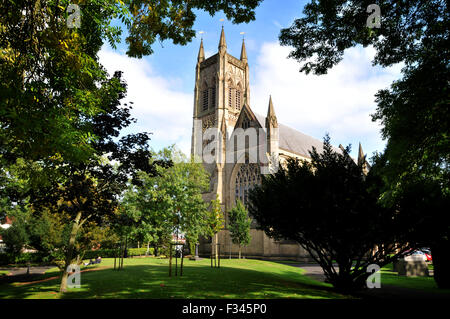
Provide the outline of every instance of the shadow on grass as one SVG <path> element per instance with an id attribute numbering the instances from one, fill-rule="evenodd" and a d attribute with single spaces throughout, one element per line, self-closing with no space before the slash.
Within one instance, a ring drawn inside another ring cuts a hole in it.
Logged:
<path id="1" fill-rule="evenodd" d="M 268 271 L 223 266 L 219 268 L 212 268 L 206 265 L 186 265 L 183 270 L 183 277 L 168 276 L 168 264 L 163 264 L 157 265 L 151 264 L 147 265 L 126 265 L 123 270 L 105 269 L 81 274 L 81 288 L 73 288 L 63 295 L 58 294 L 59 280 L 55 280 L 19 287 L 11 283 L 0 285 L 0 298 L 78 298 L 161 298 L 165 299 L 176 298 L 206 298 L 210 299 L 229 298 L 339 298 L 346 297 L 336 293 L 329 287 L 323 283 L 319 283 L 301 274 L 299 269 L 276 269 L 275 273 Z"/>

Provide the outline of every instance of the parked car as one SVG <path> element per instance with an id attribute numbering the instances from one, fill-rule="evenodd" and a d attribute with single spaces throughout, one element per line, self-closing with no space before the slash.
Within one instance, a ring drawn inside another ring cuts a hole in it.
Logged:
<path id="1" fill-rule="evenodd" d="M 421 248 L 420 251 L 424 253 L 426 257 L 427 260 L 425 261 L 431 262 L 432 260 L 431 250 L 428 248 Z"/>

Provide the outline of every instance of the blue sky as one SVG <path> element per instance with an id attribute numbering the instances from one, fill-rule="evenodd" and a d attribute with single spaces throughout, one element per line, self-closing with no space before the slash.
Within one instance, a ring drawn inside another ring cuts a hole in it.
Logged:
<path id="1" fill-rule="evenodd" d="M 256 20 L 247 24 L 234 24 L 226 20 L 222 12 L 212 17 L 198 10 L 194 29 L 203 33 L 186 46 L 175 46 L 169 41 L 153 44 L 154 54 L 142 59 L 132 59 L 125 55 L 126 49 L 124 44 L 114 51 L 106 45 L 100 53 L 100 60 L 111 73 L 115 70 L 122 70 L 129 86 L 127 100 L 134 102 L 133 116 L 139 121 L 126 132 L 148 131 L 153 133 L 151 146 L 157 150 L 165 146 L 175 143 L 187 154 L 190 149 L 195 68 L 201 36 L 203 39 L 206 57 L 216 53 L 222 24 L 224 26 L 228 52 L 239 58 L 242 41 L 241 32 L 245 32 L 245 39 L 250 71 L 251 107 L 256 113 L 266 114 L 270 93 L 272 97 L 278 121 L 321 140 L 328 131 L 334 145 L 345 145 L 352 144 L 352 155 L 356 156 L 359 142 L 361 142 L 365 153 L 370 157 L 374 151 L 383 151 L 385 144 L 379 133 L 380 128 L 378 124 L 371 121 L 370 116 L 375 110 L 374 94 L 378 90 L 389 86 L 391 82 L 400 76 L 400 65 L 385 69 L 370 65 L 375 51 L 371 48 L 358 47 L 347 50 L 341 63 L 324 76 L 305 75 L 298 72 L 300 66 L 296 61 L 286 58 L 291 48 L 279 46 L 278 39 L 281 28 L 289 27 L 296 18 L 301 16 L 304 4 L 308 1 L 286 1 L 266 0 L 256 9 Z"/>

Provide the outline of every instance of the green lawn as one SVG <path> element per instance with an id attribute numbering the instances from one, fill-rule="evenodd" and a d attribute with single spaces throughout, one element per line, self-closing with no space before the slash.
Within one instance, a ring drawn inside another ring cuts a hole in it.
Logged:
<path id="1" fill-rule="evenodd" d="M 3 276 L 7 275 L 9 272 L 10 271 L 4 270 L 0 270 L 0 277 Z"/>
<path id="2" fill-rule="evenodd" d="M 389 285 L 401 287 L 406 288 L 418 289 L 423 290 L 430 292 L 450 294 L 450 289 L 438 289 L 433 277 L 414 277 L 398 276 L 397 272 L 394 272 L 392 264 L 389 264 L 381 269 L 381 285 Z M 434 267 L 429 266 L 430 271 Z"/>
<path id="3" fill-rule="evenodd" d="M 124 271 L 113 271 L 113 259 L 104 259 L 101 264 L 91 268 L 106 267 L 110 268 L 89 272 L 81 273 L 81 288 L 73 288 L 63 295 L 58 293 L 59 279 L 22 286 L 18 283 L 0 284 L 0 298 L 117 298 L 315 298 L 348 298 L 330 290 L 331 285 L 315 281 L 303 275 L 303 269 L 269 261 L 225 259 L 221 261 L 221 268 L 210 268 L 210 260 L 192 261 L 185 259 L 183 277 L 168 277 L 168 260 L 153 258 L 131 258 L 124 261 Z M 56 268 L 47 272 L 44 277 L 58 276 L 59 272 Z"/>

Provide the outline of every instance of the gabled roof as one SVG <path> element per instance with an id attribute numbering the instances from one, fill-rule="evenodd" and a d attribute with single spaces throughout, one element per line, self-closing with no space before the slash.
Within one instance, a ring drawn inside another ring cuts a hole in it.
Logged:
<path id="1" fill-rule="evenodd" d="M 279 148 L 287 151 L 292 152 L 305 157 L 310 157 L 309 151 L 312 151 L 312 147 L 314 146 L 320 154 L 323 150 L 323 142 L 317 139 L 302 133 L 294 129 L 283 124 L 279 124 Z M 265 121 L 266 117 L 257 113 L 254 113 L 256 118 L 263 129 L 265 127 Z"/>

